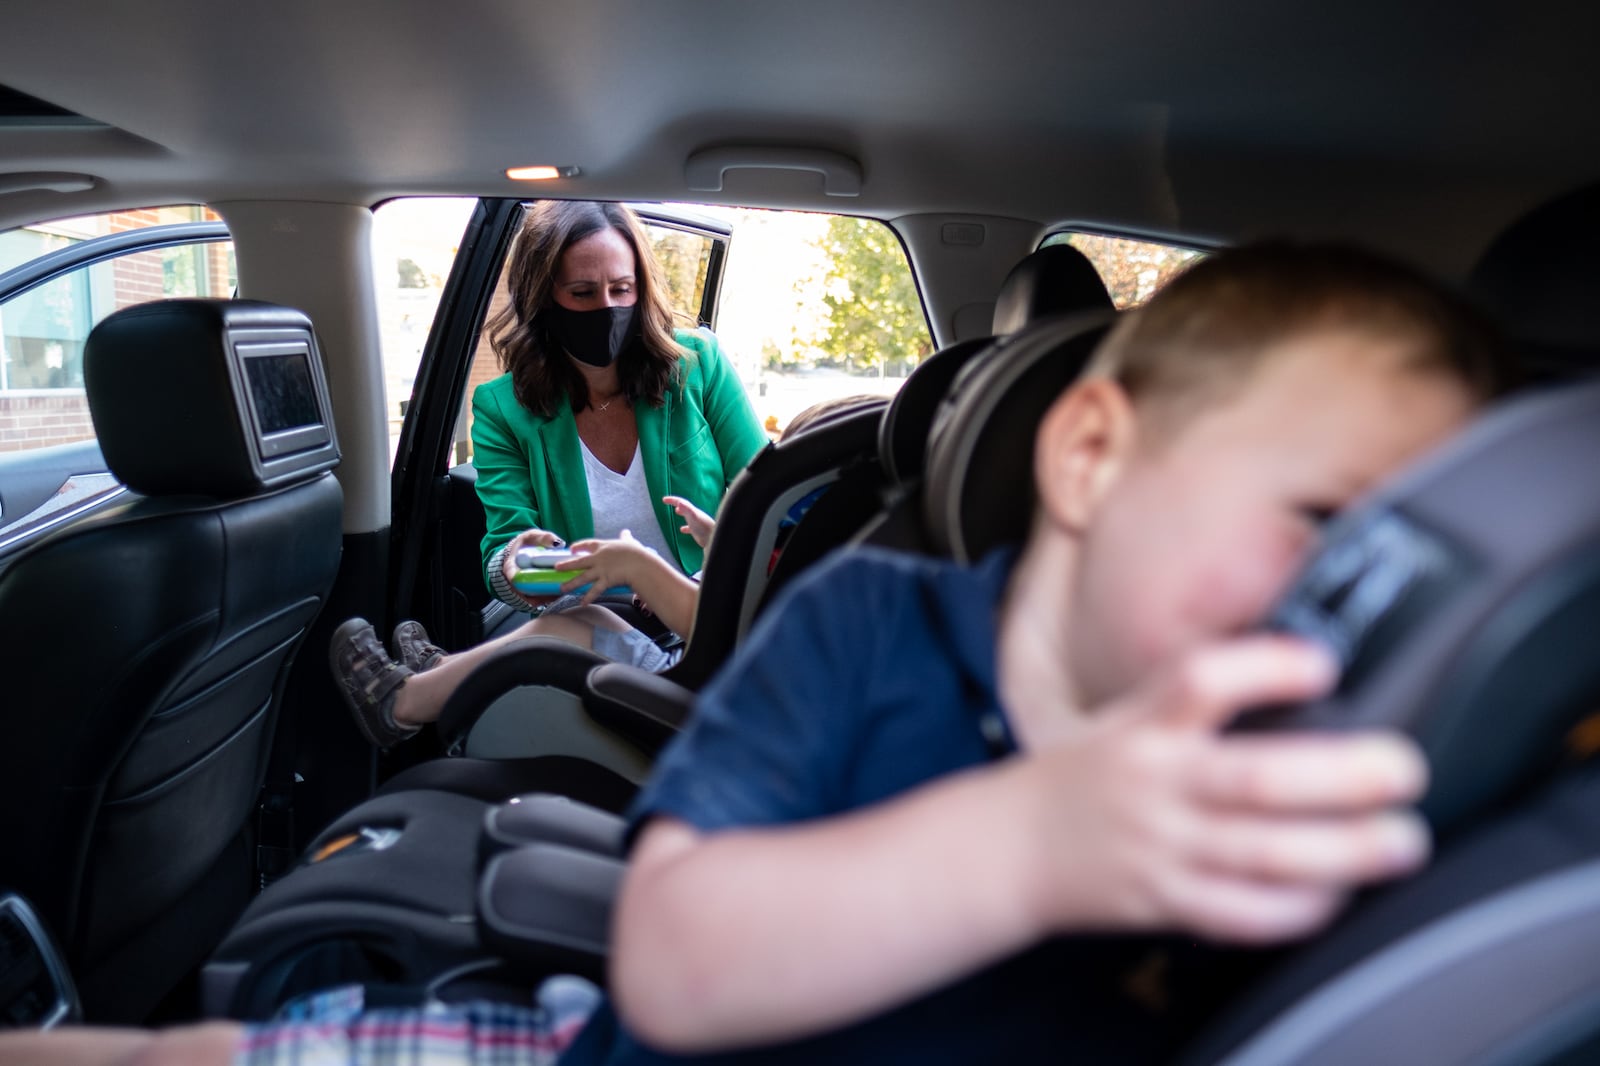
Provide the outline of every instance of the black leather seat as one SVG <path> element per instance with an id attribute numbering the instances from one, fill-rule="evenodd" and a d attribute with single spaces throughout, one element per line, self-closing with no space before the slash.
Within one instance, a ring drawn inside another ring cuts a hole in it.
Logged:
<path id="1" fill-rule="evenodd" d="M 288 664 L 333 583 L 341 551 L 342 492 L 328 470 L 339 461 L 310 321 L 298 312 L 257 303 L 190 300 L 136 306 L 110 316 L 89 337 L 84 355 L 88 400 L 108 467 L 135 496 L 124 505 L 71 526 L 17 557 L 0 574 L 0 647 L 6 648 L 4 742 L 0 750 L 0 881 L 29 895 L 65 949 L 90 1021 L 138 1022 L 204 957 L 248 901 L 255 885 L 250 829 Z"/>

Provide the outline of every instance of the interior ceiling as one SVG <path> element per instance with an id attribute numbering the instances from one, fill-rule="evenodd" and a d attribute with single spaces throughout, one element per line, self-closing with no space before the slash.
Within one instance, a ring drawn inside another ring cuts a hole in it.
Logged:
<path id="1" fill-rule="evenodd" d="M 980 214 L 1228 240 L 1263 231 L 1330 232 L 1370 239 L 1457 267 L 1501 225 L 1537 201 L 1600 176 L 1600 4 L 1498 6 L 1475 14 L 1459 4 L 1344 3 L 1320 13 L 1248 0 L 1088 3 L 933 0 L 767 3 L 733 0 L 545 4 L 519 0 L 288 0 L 256 5 L 166 0 L 130 4 L 13 0 L 0 9 L 0 83 L 108 124 L 111 129 L 0 127 L 0 174 L 83 171 L 103 180 L 96 192 L 0 194 L 0 226 L 113 202 L 286 198 L 371 203 L 397 194 L 525 192 L 500 174 L 520 163 L 578 164 L 583 176 L 547 187 L 562 196 L 734 202 L 841 210 L 887 218 L 916 213 Z M 848 153 L 864 165 L 860 198 L 825 198 L 814 175 L 735 171 L 722 194 L 689 194 L 682 165 L 694 149 L 722 144 L 810 146 Z"/>

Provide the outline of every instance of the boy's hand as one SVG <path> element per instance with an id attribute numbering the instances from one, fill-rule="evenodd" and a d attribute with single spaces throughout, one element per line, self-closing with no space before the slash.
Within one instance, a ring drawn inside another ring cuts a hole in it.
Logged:
<path id="1" fill-rule="evenodd" d="M 1426 860 L 1429 840 L 1421 818 L 1398 807 L 1415 801 L 1425 790 L 1426 767 L 1414 744 L 1395 734 L 1219 734 L 1219 730 L 1243 708 L 1317 698 L 1333 686 L 1334 668 L 1324 652 L 1287 638 L 1259 637 L 1210 648 L 1188 656 L 1171 672 L 1105 709 L 1079 730 L 1044 742 L 1025 756 L 1018 770 L 1040 846 L 1032 899 L 1044 929 L 1183 929 L 1220 939 L 1263 943 L 1310 933 L 1332 916 L 1352 886 L 1409 872 Z"/>
<path id="2" fill-rule="evenodd" d="M 628 530 L 623 530 L 617 540 L 583 540 L 572 545 L 573 552 L 582 556 L 560 564 L 555 569 L 581 571 L 561 586 L 562 593 L 571 593 L 586 585 L 590 586 L 581 598 L 583 603 L 593 603 L 611 587 L 640 584 L 639 576 L 644 568 L 668 565 L 653 551 L 634 538 Z"/>
<path id="3" fill-rule="evenodd" d="M 711 516 L 682 497 L 669 495 L 663 497 L 663 502 L 667 503 L 686 523 L 678 528 L 681 533 L 689 534 L 702 549 L 707 548 L 715 526 L 715 521 Z"/>

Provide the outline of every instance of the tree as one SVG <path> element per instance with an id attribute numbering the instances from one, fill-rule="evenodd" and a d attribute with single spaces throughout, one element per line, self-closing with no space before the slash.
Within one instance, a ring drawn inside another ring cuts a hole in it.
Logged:
<path id="1" fill-rule="evenodd" d="M 831 219 L 820 242 L 830 261 L 823 283 L 827 322 L 815 345 L 828 364 L 855 370 L 892 369 L 904 374 L 932 350 L 932 341 L 903 248 L 890 228 L 874 221 L 838 216 Z"/>
<path id="2" fill-rule="evenodd" d="M 1084 253 L 1099 272 L 1115 305 L 1121 310 L 1141 304 L 1200 257 L 1200 252 L 1169 245 L 1083 233 L 1074 233 L 1065 237 L 1051 237 L 1045 244 L 1067 243 Z"/>
<path id="3" fill-rule="evenodd" d="M 399 258 L 396 263 L 398 276 L 398 287 L 405 289 L 424 289 L 429 287 L 429 281 L 424 271 L 415 261 L 409 258 Z"/>
<path id="4" fill-rule="evenodd" d="M 659 265 L 670 303 L 674 310 L 685 316 L 689 325 L 697 324 L 704 288 L 704 266 L 709 247 L 706 239 L 697 235 L 652 226 L 647 228 L 653 255 Z"/>

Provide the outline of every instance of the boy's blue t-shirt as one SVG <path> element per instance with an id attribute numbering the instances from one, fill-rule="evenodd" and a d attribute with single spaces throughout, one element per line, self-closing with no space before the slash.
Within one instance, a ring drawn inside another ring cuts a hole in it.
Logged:
<path id="1" fill-rule="evenodd" d="M 691 726 L 668 748 L 630 815 L 635 828 L 654 815 L 671 815 L 704 831 L 783 824 L 840 814 L 884 800 L 941 776 L 1011 755 L 1015 749 L 996 695 L 996 616 L 1015 555 L 997 552 L 975 567 L 872 550 L 838 556 L 801 579 L 770 609 L 728 666 L 702 694 Z M 1174 1004 L 1173 985 L 1184 981 L 1197 961 L 1192 947 L 1168 940 L 1084 936 L 1054 940 L 889 1013 L 827 1035 L 772 1048 L 691 1060 L 720 1063 L 950 1062 L 1076 1060 L 1133 1062 L 1165 1059 L 1208 1007 L 1209 995 Z M 605 1006 L 561 1062 L 617 1065 L 687 1061 L 641 1047 Z M 951 855 L 959 857 L 964 841 L 951 838 Z"/>

